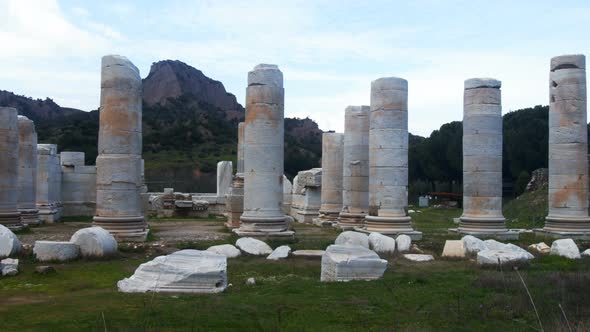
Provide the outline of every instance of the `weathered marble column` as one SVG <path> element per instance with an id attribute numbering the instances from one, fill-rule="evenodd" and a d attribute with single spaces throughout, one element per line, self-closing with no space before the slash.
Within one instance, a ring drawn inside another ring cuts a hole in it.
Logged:
<path id="1" fill-rule="evenodd" d="M 421 239 L 422 233 L 413 229 L 407 212 L 408 158 L 408 84 L 405 79 L 394 77 L 376 79 L 371 84 L 371 100 L 369 142 L 369 213 L 366 217 L 366 226 L 363 231 L 376 232 L 389 235 L 405 234 L 416 240 Z"/>
<path id="2" fill-rule="evenodd" d="M 240 225 L 240 218 L 243 212 L 244 192 L 244 136 L 244 122 L 238 123 L 237 164 L 237 171 L 233 178 L 231 186 L 226 196 L 226 209 L 225 214 L 228 221 L 224 224 L 229 228 L 238 228 Z"/>
<path id="3" fill-rule="evenodd" d="M 21 213 L 22 223 L 26 225 L 40 225 L 40 220 L 38 214 L 39 211 L 36 205 L 37 160 L 37 135 L 33 121 L 24 116 L 18 115 L 19 144 L 19 157 L 18 180 L 18 208 Z"/>
<path id="4" fill-rule="evenodd" d="M 19 154 L 19 132 L 17 116 L 18 112 L 15 108 L 7 107 L 0 107 L 0 205 L 0 224 L 12 229 L 20 229 L 24 226 L 21 221 L 21 213 L 18 209 L 18 176 Z"/>
<path id="5" fill-rule="evenodd" d="M 319 217 L 314 220 L 314 224 L 319 225 L 331 225 L 337 223 L 339 214 L 342 209 L 343 149 L 344 134 L 340 133 L 323 133 L 322 142 L 322 162 L 321 205 L 319 211 Z"/>
<path id="6" fill-rule="evenodd" d="M 365 216 L 368 212 L 369 197 L 368 193 L 369 185 L 369 168 L 368 164 L 369 154 L 369 106 L 348 106 L 345 111 L 345 129 L 343 143 L 343 176 L 342 209 L 339 215 L 337 227 L 341 229 L 352 229 L 363 225 Z"/>
<path id="7" fill-rule="evenodd" d="M 232 184 L 233 172 L 233 163 L 230 161 L 219 161 L 217 164 L 217 174 L 216 191 L 218 198 L 224 200 Z"/>
<path id="8" fill-rule="evenodd" d="M 96 161 L 97 171 L 97 193 L 96 214 L 93 224 L 103 227 L 114 235 L 119 241 L 144 241 L 148 232 L 148 228 L 142 213 L 140 196 L 141 184 L 142 122 L 142 83 L 139 71 L 127 58 L 116 55 L 107 55 L 102 58 L 102 70 L 100 120 L 98 156 Z"/>
<path id="9" fill-rule="evenodd" d="M 549 87 L 550 93 L 549 128 L 549 209 L 544 228 L 540 231 L 548 236 L 561 237 L 590 238 L 590 219 L 588 215 L 588 193 L 587 128 L 587 99 L 585 61 L 584 55 L 564 55 L 551 58 Z"/>
<path id="10" fill-rule="evenodd" d="M 53 144 L 37 144 L 37 165 L 36 188 L 36 205 L 39 211 L 39 217 L 43 223 L 51 223 L 58 222 L 61 216 L 61 174 L 60 157 L 57 153 L 57 145 Z"/>
<path id="11" fill-rule="evenodd" d="M 283 190 L 284 150 L 284 100 L 283 75 L 276 65 L 259 64 L 248 75 L 248 85 L 246 93 L 246 114 L 244 138 L 244 211 L 241 217 L 241 226 L 233 231 L 240 235 L 283 235 L 292 236 L 293 232 L 288 230 L 287 219 L 282 210 Z"/>
<path id="12" fill-rule="evenodd" d="M 502 212 L 502 128 L 501 81 L 490 78 L 473 78 L 465 81 L 464 100 L 463 133 L 463 211 L 457 231 L 462 234 L 468 234 L 480 237 L 518 238 L 518 233 L 507 230 Z"/>

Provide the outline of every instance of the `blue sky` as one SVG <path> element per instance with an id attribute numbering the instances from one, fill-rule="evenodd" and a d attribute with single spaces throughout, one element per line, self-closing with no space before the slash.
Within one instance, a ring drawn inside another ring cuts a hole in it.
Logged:
<path id="1" fill-rule="evenodd" d="M 228 91 L 234 93 L 243 105 L 247 72 L 258 63 L 275 63 L 284 73 L 286 94 L 285 116 L 310 117 L 317 121 L 323 130 L 343 131 L 344 110 L 347 105 L 369 104 L 370 81 L 380 77 L 397 76 L 409 80 L 409 128 L 412 133 L 426 136 L 444 123 L 461 119 L 463 80 L 473 77 L 493 77 L 503 81 L 503 112 L 548 103 L 548 67 L 551 56 L 573 53 L 590 54 L 590 1 L 492 0 L 339 1 L 274 1 L 240 0 L 210 1 L 184 0 L 160 1 L 0 0 L 0 88 L 36 98 L 50 97 L 63 106 L 92 110 L 98 108 L 100 88 L 100 57 L 106 54 L 123 54 L 138 66 L 143 77 L 147 76 L 151 63 L 165 59 L 178 59 L 201 70 L 208 76 L 223 82 Z"/>

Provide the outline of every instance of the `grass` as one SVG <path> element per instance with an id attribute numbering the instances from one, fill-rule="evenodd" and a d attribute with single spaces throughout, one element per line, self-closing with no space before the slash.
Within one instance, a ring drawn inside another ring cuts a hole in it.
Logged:
<path id="1" fill-rule="evenodd" d="M 37 263 L 26 259 L 21 263 L 22 271 L 18 276 L 0 279 L 0 324 L 2 331 L 58 330 L 63 331 L 167 331 L 184 330 L 311 331 L 474 331 L 516 331 L 539 330 L 536 316 L 528 296 L 517 274 L 509 269 L 481 269 L 472 261 L 442 260 L 439 256 L 445 239 L 459 238 L 446 230 L 455 225 L 451 219 L 461 214 L 461 210 L 425 208 L 412 215 L 414 224 L 425 235 L 418 245 L 424 250 L 435 255 L 437 261 L 421 264 L 411 263 L 398 256 L 389 258 L 389 266 L 382 280 L 368 282 L 320 283 L 320 259 L 296 258 L 275 262 L 257 257 L 243 257 L 228 260 L 228 279 L 231 285 L 224 293 L 213 295 L 123 294 L 116 291 L 116 282 L 131 275 L 138 265 L 161 253 L 125 252 L 112 260 L 94 261 L 78 261 L 54 265 L 58 273 L 44 276 L 32 273 Z M 573 329 L 588 330 L 590 323 L 590 258 L 574 261 L 559 257 L 538 257 L 520 271 L 538 311 L 545 330 L 567 330 L 567 324 L 559 307 L 562 306 Z M 331 229 L 298 224 L 294 226 L 297 236 L 294 240 L 268 241 L 272 248 L 287 243 L 294 249 L 324 249 L 339 233 Z M 179 243 L 176 247 L 203 249 L 213 244 L 234 243 L 237 238 L 232 234 L 228 239 L 215 241 L 196 241 Z M 522 246 L 541 240 L 531 235 L 516 242 Z M 249 286 L 244 283 L 250 277 L 256 278 L 256 285 Z"/>

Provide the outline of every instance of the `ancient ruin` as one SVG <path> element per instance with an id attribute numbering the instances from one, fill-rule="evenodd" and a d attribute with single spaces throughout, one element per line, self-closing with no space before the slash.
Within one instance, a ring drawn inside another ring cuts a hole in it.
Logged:
<path id="1" fill-rule="evenodd" d="M 48 223 L 58 222 L 62 214 L 61 191 L 61 186 L 62 176 L 60 164 L 60 157 L 57 151 L 57 145 L 53 144 L 38 144 L 37 147 L 37 194 L 36 203 L 39 210 L 39 216 L 42 221 Z"/>
<path id="2" fill-rule="evenodd" d="M 321 186 L 323 177 L 321 168 L 314 168 L 312 169 L 298 172 L 297 179 L 299 188 L 301 192 L 298 196 L 295 212 L 291 214 L 299 223 L 312 223 L 313 219 L 318 216 L 321 203 Z"/>
<path id="3" fill-rule="evenodd" d="M 322 161 L 321 204 L 319 211 L 319 217 L 314 220 L 314 223 L 318 225 L 331 225 L 337 223 L 339 214 L 342 209 L 343 149 L 344 134 L 340 133 L 324 133 L 322 137 Z"/>
<path id="4" fill-rule="evenodd" d="M 502 213 L 502 131 L 501 82 L 491 78 L 473 78 L 465 81 L 464 100 L 463 133 L 463 211 L 457 231 L 462 234 L 466 234 L 481 237 L 495 237 L 507 239 L 518 238 L 518 233 L 508 231 L 505 224 L 505 219 Z"/>
<path id="5" fill-rule="evenodd" d="M 369 232 L 377 232 L 389 235 L 406 234 L 415 239 L 421 239 L 422 233 L 414 230 L 410 222 L 410 218 L 407 213 L 408 198 L 406 193 L 408 184 L 408 84 L 405 79 L 391 77 L 377 79 L 371 83 L 371 94 L 369 144 L 369 213 L 366 217 L 366 225 L 363 230 Z"/>
<path id="6" fill-rule="evenodd" d="M 250 235 L 281 235 L 292 236 L 293 232 L 288 230 L 288 225 L 286 217 L 282 210 L 284 161 L 284 100 L 283 75 L 276 65 L 259 64 L 248 75 L 248 85 L 246 95 L 246 115 L 244 135 L 244 211 L 241 217 L 240 227 L 234 230 L 239 236 Z"/>
<path id="7" fill-rule="evenodd" d="M 142 122 L 142 90 L 140 72 L 127 58 L 116 55 L 107 55 L 102 58 L 101 87 L 101 100 L 98 156 L 96 161 L 97 173 L 96 215 L 94 219 L 94 224 L 102 227 L 112 233 L 118 240 L 139 241 L 144 241 L 147 235 L 148 227 L 142 214 L 140 194 L 141 184 Z"/>
<path id="8" fill-rule="evenodd" d="M 565 55 L 552 58 L 550 64 L 550 77 L 549 84 L 550 96 L 549 119 L 549 190 L 548 199 L 549 209 L 544 228 L 536 232 L 554 237 L 577 237 L 590 238 L 590 218 L 588 214 L 588 155 L 587 140 L 587 101 L 585 59 L 585 55 Z"/>
<path id="9" fill-rule="evenodd" d="M 369 155 L 369 106 L 348 106 L 345 111 L 345 129 L 343 143 L 343 168 L 342 191 L 342 209 L 339 215 L 337 227 L 344 230 L 362 226 L 369 207 L 369 167 L 368 163 Z"/>
<path id="10" fill-rule="evenodd" d="M 20 211 L 22 223 L 26 225 L 39 225 L 40 221 L 36 204 L 37 167 L 37 135 L 34 123 L 26 117 L 18 115 L 18 122 L 19 141 L 18 160 L 18 210 Z"/>
<path id="11" fill-rule="evenodd" d="M 12 229 L 20 229 L 24 227 L 21 221 L 21 213 L 18 209 L 18 177 L 19 155 L 19 128 L 16 109 L 9 107 L 0 107 L 0 154 L 3 158 L 0 158 L 0 224 Z"/>
<path id="12" fill-rule="evenodd" d="M 97 173 L 96 166 L 90 165 L 85 165 L 85 152 L 70 152 L 62 151 L 60 155 L 62 179 L 61 189 L 62 187 L 61 198 L 63 207 L 62 216 L 90 216 L 94 215 L 96 207 L 96 175 Z"/>
<path id="13" fill-rule="evenodd" d="M 229 228 L 238 228 L 240 225 L 240 217 L 243 213 L 244 191 L 244 122 L 240 122 L 238 125 L 238 135 L 237 158 L 237 168 L 236 173 L 233 177 L 230 188 L 228 190 L 226 197 L 226 212 L 225 214 L 227 219 L 226 226 Z"/>

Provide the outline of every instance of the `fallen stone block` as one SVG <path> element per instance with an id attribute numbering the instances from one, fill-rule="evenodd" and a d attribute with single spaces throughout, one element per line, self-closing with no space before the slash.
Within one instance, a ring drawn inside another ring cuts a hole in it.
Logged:
<path id="1" fill-rule="evenodd" d="M 116 254 L 118 249 L 118 245 L 116 240 L 113 235 L 101 227 L 95 226 L 96 227 L 83 228 L 74 233 L 70 240 L 70 242 L 77 244 L 80 249 L 80 254 L 84 257 L 101 257 L 110 256 Z"/>
<path id="2" fill-rule="evenodd" d="M 21 244 L 19 240 L 15 234 L 9 229 L 3 225 L 0 224 L 0 258 L 3 258 L 18 254 L 21 250 Z"/>
<path id="3" fill-rule="evenodd" d="M 484 242 L 484 241 L 481 240 L 475 237 L 470 235 L 466 235 L 461 239 L 463 243 L 464 248 L 467 255 L 475 255 L 479 252 L 488 249 Z"/>
<path id="4" fill-rule="evenodd" d="M 387 261 L 382 259 L 374 252 L 365 247 L 356 245 L 330 245 L 327 249 L 322 257 L 321 268 L 321 282 L 341 281 L 362 280 L 373 280 L 381 278 L 387 267 Z"/>
<path id="5" fill-rule="evenodd" d="M 35 273 L 39 274 L 44 275 L 57 272 L 56 271 L 55 268 L 51 266 L 47 266 L 43 265 L 41 266 L 37 266 L 35 269 Z"/>
<path id="6" fill-rule="evenodd" d="M 49 261 L 66 261 L 75 259 L 79 257 L 79 248 L 77 244 L 71 242 L 55 241 L 36 241 L 33 250 L 33 252 L 37 259 L 42 262 Z"/>
<path id="7" fill-rule="evenodd" d="M 487 249 L 481 251 L 477 253 L 477 264 L 487 266 L 508 265 L 513 265 L 527 262 L 535 257 L 533 255 L 525 251 L 520 251 L 501 249 L 495 250 L 491 249 Z"/>
<path id="8" fill-rule="evenodd" d="M 581 253 L 581 256 L 590 257 L 590 249 L 587 249 L 585 250 Z"/>
<path id="9" fill-rule="evenodd" d="M 398 251 L 401 252 L 406 252 L 410 251 L 412 241 L 410 236 L 403 234 L 401 234 L 395 239 Z"/>
<path id="10" fill-rule="evenodd" d="M 335 245 L 357 245 L 362 246 L 369 249 L 369 239 L 368 235 L 359 232 L 349 231 L 345 231 L 338 235 L 335 241 Z"/>
<path id="11" fill-rule="evenodd" d="M 555 240 L 552 244 L 550 251 L 550 255 L 556 255 L 564 257 L 571 259 L 580 259 L 581 257 L 579 249 L 575 243 L 572 239 L 558 239 L 560 240 Z"/>
<path id="12" fill-rule="evenodd" d="M 549 254 L 551 250 L 551 249 L 546 243 L 542 242 L 538 243 L 529 245 L 528 247 L 529 251 L 534 252 L 540 254 Z"/>
<path id="13" fill-rule="evenodd" d="M 209 247 L 206 251 L 215 253 L 221 255 L 222 255 L 228 258 L 233 258 L 238 257 L 241 255 L 241 251 L 237 248 L 234 246 L 230 244 L 224 244 L 222 245 L 218 245 Z"/>
<path id="14" fill-rule="evenodd" d="M 383 254 L 387 254 L 391 255 L 395 252 L 396 244 L 395 239 L 377 232 L 370 233 L 368 238 L 369 240 L 369 245 L 371 249 L 378 253 Z"/>
<path id="15" fill-rule="evenodd" d="M 465 258 L 466 254 L 464 244 L 465 243 L 461 240 L 447 240 L 443 249 L 442 256 L 442 257 L 455 258 Z"/>
<path id="16" fill-rule="evenodd" d="M 291 252 L 291 248 L 287 245 L 283 245 L 273 250 L 273 252 L 266 258 L 269 260 L 275 260 L 284 259 L 288 257 Z"/>
<path id="17" fill-rule="evenodd" d="M 269 255 L 273 251 L 271 247 L 264 242 L 257 239 L 252 238 L 248 237 L 244 237 L 236 240 L 236 245 L 239 249 L 248 254 L 253 255 Z"/>
<path id="18" fill-rule="evenodd" d="M 408 260 L 415 262 L 424 262 L 433 261 L 434 259 L 435 258 L 431 255 L 425 254 L 404 254 L 403 257 Z"/>
<path id="19" fill-rule="evenodd" d="M 322 257 L 325 252 L 324 250 L 297 250 L 292 252 L 292 255 L 298 257 Z"/>
<path id="20" fill-rule="evenodd" d="M 0 261 L 0 275 L 5 276 L 13 276 L 18 274 L 18 269 L 19 261 L 20 260 L 16 259 L 7 258 Z"/>
<path id="21" fill-rule="evenodd" d="M 169 293 L 218 293 L 224 291 L 227 286 L 227 258 L 222 255 L 206 251 L 188 249 L 175 252 L 166 256 L 159 256 L 152 260 L 139 266 L 131 277 L 119 281 L 117 284 L 119 292 L 134 293 L 156 292 Z"/>

